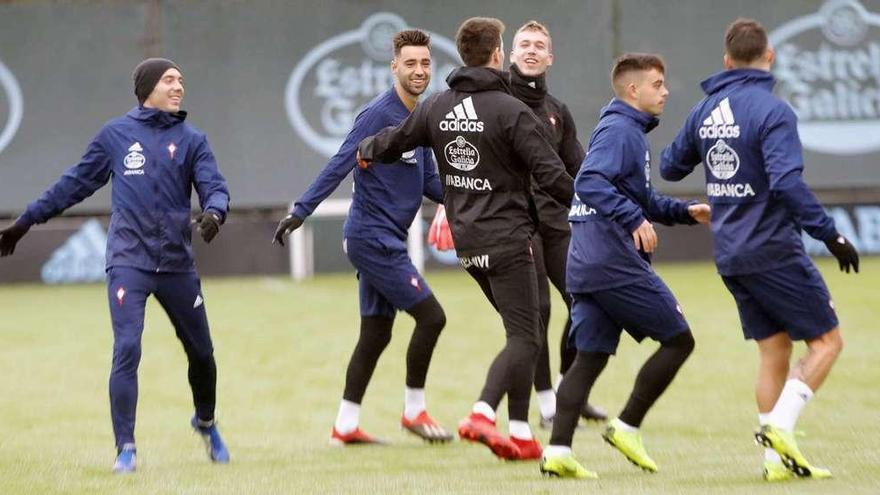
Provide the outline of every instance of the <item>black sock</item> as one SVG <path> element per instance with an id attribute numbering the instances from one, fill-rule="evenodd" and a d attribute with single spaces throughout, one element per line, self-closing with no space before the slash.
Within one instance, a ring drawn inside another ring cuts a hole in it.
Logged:
<path id="1" fill-rule="evenodd" d="M 445 313 L 433 294 L 426 299 L 406 310 L 415 320 L 415 327 L 408 348 L 406 358 L 407 369 L 406 386 L 412 388 L 424 388 L 427 374 L 431 360 L 438 338 L 446 323 Z"/>
<path id="2" fill-rule="evenodd" d="M 659 349 L 645 362 L 638 375 L 631 395 L 624 409 L 618 419 L 631 426 L 636 427 L 640 426 L 647 412 L 669 385 L 694 348 L 694 340 L 690 331 L 686 331 L 662 343 Z"/>
<path id="3" fill-rule="evenodd" d="M 557 409 L 550 441 L 551 445 L 571 446 L 574 432 L 580 417 L 580 413 L 594 383 L 605 367 L 610 355 L 605 353 L 587 352 L 578 351 L 572 364 L 564 376 L 557 392 Z"/>
<path id="4" fill-rule="evenodd" d="M 359 340 L 353 352 L 347 369 L 343 399 L 352 402 L 360 404 L 379 358 L 391 339 L 391 332 L 394 319 L 380 316 L 362 316 Z"/>

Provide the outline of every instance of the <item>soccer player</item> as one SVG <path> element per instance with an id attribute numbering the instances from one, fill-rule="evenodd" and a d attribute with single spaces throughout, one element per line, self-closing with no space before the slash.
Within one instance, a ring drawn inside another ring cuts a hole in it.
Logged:
<path id="1" fill-rule="evenodd" d="M 576 125 L 568 107 L 548 92 L 546 73 L 553 62 L 552 39 L 546 26 L 531 19 L 516 31 L 511 49 L 510 82 L 513 95 L 528 105 L 543 124 L 548 134 L 548 138 L 564 164 L 569 175 L 575 177 L 586 154 L 577 138 Z M 565 287 L 565 265 L 571 235 L 568 220 L 569 205 L 560 203 L 536 186 L 532 191 L 539 222 L 532 244 L 535 256 L 535 267 L 538 278 L 539 304 L 542 326 L 542 347 L 538 356 L 534 382 L 543 427 L 550 427 L 556 410 L 556 396 L 552 386 L 547 331 L 550 318 L 551 307 L 548 277 L 562 298 L 570 313 L 571 299 Z M 566 321 L 560 344 L 560 380 L 576 356 L 576 349 L 568 343 L 571 321 L 570 314 Z M 607 420 L 605 411 L 585 403 L 580 415 L 589 420 Z"/>
<path id="2" fill-rule="evenodd" d="M 716 264 L 721 277 L 737 303 L 744 336 L 757 342 L 760 359 L 756 389 L 760 428 L 756 436 L 765 449 L 764 478 L 773 481 L 789 479 L 794 475 L 825 479 L 831 472 L 811 465 L 800 452 L 792 434 L 801 411 L 825 379 L 844 345 L 832 301 L 823 279 L 805 253 L 800 230 L 823 242 L 838 260 L 841 270 L 858 270 L 858 252 L 836 229 L 833 220 L 826 214 L 802 178 L 803 160 L 796 116 L 790 106 L 772 94 L 774 79 L 769 71 L 775 58 L 764 28 L 752 19 L 738 19 L 729 26 L 725 35 L 724 70 L 701 82 L 707 96 L 693 108 L 676 140 L 662 152 L 661 175 L 668 180 L 681 180 L 701 162 L 705 165 L 706 191 L 714 211 L 711 226 Z M 806 341 L 807 354 L 790 368 L 793 341 Z"/>
<path id="3" fill-rule="evenodd" d="M 360 143 L 359 152 L 364 167 L 382 167 L 369 162 L 392 162 L 414 146 L 431 145 L 437 158 L 444 185 L 444 202 L 460 264 L 476 281 L 501 316 L 505 328 L 506 344 L 490 367 L 484 388 L 470 415 L 460 423 L 458 432 L 462 439 L 484 443 L 499 457 L 509 459 L 538 459 L 542 449 L 528 426 L 529 397 L 540 340 L 537 283 L 530 240 L 534 232 L 534 220 L 530 214 L 529 191 L 532 175 L 541 188 L 562 204 L 569 204 L 572 193 L 572 182 L 542 130 L 542 125 L 525 104 L 511 96 L 507 78 L 501 71 L 504 59 L 502 35 L 504 26 L 497 18 L 469 18 L 459 27 L 456 37 L 458 51 L 465 65 L 453 71 L 446 79 L 451 89 L 428 97 L 399 127 L 386 129 Z M 508 399 L 510 438 L 502 436 L 495 427 L 496 408 L 505 394 Z"/>
<path id="4" fill-rule="evenodd" d="M 560 477 L 593 478 L 597 475 L 583 468 L 572 454 L 571 446 L 579 412 L 595 381 L 618 346 L 622 328 L 638 341 L 648 337 L 660 342 L 660 347 L 645 363 L 638 374 L 630 397 L 619 417 L 611 420 L 602 437 L 636 465 L 651 473 L 659 469 L 644 448 L 639 429 L 646 414 L 670 383 L 693 349 L 694 340 L 681 308 L 670 290 L 651 268 L 650 260 L 658 241 L 652 222 L 667 224 L 709 223 L 709 206 L 663 196 L 655 192 L 650 181 L 650 147 L 646 135 L 658 124 L 668 93 L 665 84 L 665 68 L 661 58 L 652 54 L 628 53 L 617 59 L 610 74 L 615 97 L 602 111 L 600 120 L 589 141 L 589 151 L 575 180 L 575 197 L 569 215 L 572 231 L 567 264 L 567 287 L 572 296 L 572 331 L 578 354 L 559 386 L 556 416 L 549 445 L 544 451 L 540 468 L 543 473 Z"/>
<path id="5" fill-rule="evenodd" d="M 406 243 L 408 228 L 414 219 L 424 196 L 438 203 L 442 201 L 442 190 L 430 150 L 413 146 L 399 157 L 399 166 L 383 165 L 354 172 L 354 189 L 351 206 L 344 228 L 344 248 L 358 275 L 361 319 L 359 339 L 348 365 L 343 396 L 331 435 L 331 443 L 338 445 L 382 443 L 359 428 L 360 406 L 379 357 L 390 341 L 393 324 L 398 310 L 406 311 L 416 322 L 407 353 L 407 371 L 401 427 L 430 442 L 448 442 L 453 437 L 427 414 L 426 408 L 425 383 L 434 348 L 446 321 L 444 310 L 408 256 Z M 431 75 L 430 37 L 420 30 L 404 30 L 393 37 L 394 56 L 390 66 L 394 81 L 393 86 L 372 100 L 356 118 L 354 125 L 337 153 L 277 227 L 273 241 L 283 244 L 283 237 L 300 226 L 319 204 L 331 194 L 356 165 L 356 146 L 362 139 L 403 120 L 416 105 L 419 97 L 428 87 Z"/>
<path id="6" fill-rule="evenodd" d="M 153 294 L 169 317 L 188 357 L 188 374 L 195 410 L 190 424 L 203 438 L 212 462 L 227 463 L 230 456 L 215 424 L 216 368 L 204 301 L 192 254 L 190 208 L 192 189 L 196 189 L 202 210 L 193 222 L 206 243 L 215 238 L 228 212 L 229 194 L 205 135 L 184 121 L 188 112 L 180 110 L 184 92 L 184 80 L 179 65 L 167 59 L 153 58 L 141 62 L 133 71 L 134 91 L 139 104 L 123 116 L 107 122 L 94 138 L 79 163 L 71 168 L 12 224 L 0 232 L 0 256 L 9 256 L 32 225 L 43 223 L 81 201 L 112 180 L 111 218 L 107 246 L 108 297 L 114 337 L 112 368 L 109 383 L 110 406 L 117 451 L 113 472 L 126 473 L 136 470 L 135 417 L 138 393 L 137 369 L 140 361 L 146 299 Z"/>

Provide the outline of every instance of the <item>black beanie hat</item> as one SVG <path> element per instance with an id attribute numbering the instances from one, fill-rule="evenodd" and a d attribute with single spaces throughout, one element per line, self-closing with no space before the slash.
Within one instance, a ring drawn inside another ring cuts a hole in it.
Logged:
<path id="1" fill-rule="evenodd" d="M 141 106 L 155 87 L 162 76 L 168 69 L 174 68 L 182 72 L 179 66 L 174 62 L 168 59 L 160 58 L 148 58 L 137 65 L 132 74 L 134 82 L 134 92 Z"/>

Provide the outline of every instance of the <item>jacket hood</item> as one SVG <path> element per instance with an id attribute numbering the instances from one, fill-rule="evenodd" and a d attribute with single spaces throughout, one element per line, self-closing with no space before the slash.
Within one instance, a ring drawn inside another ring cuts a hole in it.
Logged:
<path id="1" fill-rule="evenodd" d="M 720 72 L 713 75 L 701 82 L 701 87 L 707 95 L 713 94 L 733 84 L 754 83 L 764 87 L 769 91 L 772 91 L 776 81 L 770 72 L 758 69 L 745 68 L 747 69 L 731 69 Z"/>
<path id="2" fill-rule="evenodd" d="M 447 83 L 453 90 L 465 92 L 475 92 L 497 90 L 510 94 L 511 90 L 505 74 L 498 70 L 486 67 L 461 67 L 452 71 L 446 79 Z"/>

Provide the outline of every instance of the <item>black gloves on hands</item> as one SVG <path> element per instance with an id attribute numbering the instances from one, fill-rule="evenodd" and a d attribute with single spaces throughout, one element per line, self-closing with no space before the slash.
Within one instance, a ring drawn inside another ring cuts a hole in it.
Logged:
<path id="1" fill-rule="evenodd" d="M 859 257 L 858 253 L 854 247 L 845 237 L 839 235 L 835 238 L 824 242 L 826 246 L 833 256 L 838 260 L 841 271 L 850 272 L 851 266 L 856 274 L 859 270 Z"/>
<path id="2" fill-rule="evenodd" d="M 210 210 L 197 214 L 194 220 L 194 223 L 198 224 L 197 230 L 198 232 L 206 243 L 210 243 L 219 232 L 221 223 L 219 215 Z"/>
<path id="3" fill-rule="evenodd" d="M 0 231 L 0 257 L 4 257 L 13 254 L 17 243 L 28 231 L 29 227 L 15 222 Z"/>
<path id="4" fill-rule="evenodd" d="M 289 214 L 280 221 L 273 236 L 273 244 L 277 242 L 282 246 L 284 246 L 284 237 L 298 228 L 303 224 L 304 220 L 292 214 Z"/>

